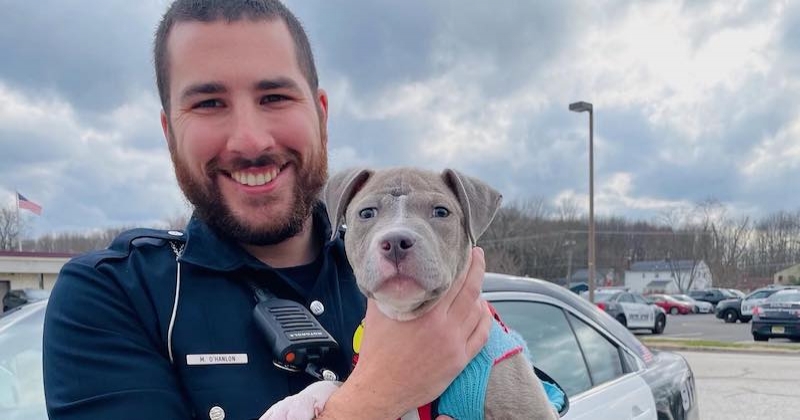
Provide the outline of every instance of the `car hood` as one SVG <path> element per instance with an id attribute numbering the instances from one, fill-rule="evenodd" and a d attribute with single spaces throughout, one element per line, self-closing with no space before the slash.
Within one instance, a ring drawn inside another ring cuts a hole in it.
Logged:
<path id="1" fill-rule="evenodd" d="M 739 306 L 741 303 L 742 299 L 736 298 L 728 298 L 730 299 L 725 299 L 721 301 L 717 304 L 718 307 L 722 306 L 726 307 L 733 306 Z"/>

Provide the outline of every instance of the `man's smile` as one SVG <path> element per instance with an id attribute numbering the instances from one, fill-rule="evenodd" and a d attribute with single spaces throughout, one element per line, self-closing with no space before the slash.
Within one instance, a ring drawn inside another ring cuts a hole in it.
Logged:
<path id="1" fill-rule="evenodd" d="M 277 177 L 281 170 L 285 168 L 288 164 L 286 164 L 282 167 L 271 166 L 264 168 L 252 168 L 245 170 L 234 171 L 230 173 L 230 178 L 242 185 L 251 186 L 261 186 L 270 182 Z"/>

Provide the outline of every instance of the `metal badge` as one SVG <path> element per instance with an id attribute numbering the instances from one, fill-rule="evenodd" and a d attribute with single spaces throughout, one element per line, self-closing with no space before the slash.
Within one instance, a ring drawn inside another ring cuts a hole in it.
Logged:
<path id="1" fill-rule="evenodd" d="M 169 230 L 171 231 L 166 232 L 170 235 L 179 237 L 184 235 L 183 232 L 178 231 L 174 230 Z"/>
<path id="2" fill-rule="evenodd" d="M 314 300 L 310 305 L 310 309 L 313 314 L 317 316 L 321 315 L 324 311 L 324 306 L 320 301 Z"/>
<path id="3" fill-rule="evenodd" d="M 222 408 L 218 406 L 215 406 L 210 409 L 209 414 L 209 419 L 212 420 L 224 420 L 225 416 L 225 412 Z"/>

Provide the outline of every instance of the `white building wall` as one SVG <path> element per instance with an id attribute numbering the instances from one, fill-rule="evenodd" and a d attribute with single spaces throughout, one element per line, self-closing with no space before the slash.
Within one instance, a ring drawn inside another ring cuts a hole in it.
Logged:
<path id="1" fill-rule="evenodd" d="M 39 288 L 48 289 L 52 288 L 62 267 L 71 258 L 63 257 L 39 257 L 17 256 L 0 256 L 0 280 L 5 280 L 10 282 L 10 289 Z"/>
<path id="2" fill-rule="evenodd" d="M 642 293 L 648 284 L 654 280 L 665 280 L 673 278 L 670 271 L 625 271 L 625 275 L 624 282 L 626 287 L 633 292 Z M 700 290 L 712 287 L 712 281 L 710 269 L 704 261 L 700 261 L 697 265 L 693 283 L 689 290 Z M 690 271 L 683 271 L 679 273 L 682 279 L 689 279 Z"/>
<path id="3" fill-rule="evenodd" d="M 691 290 L 700 290 L 707 289 L 713 287 L 712 277 L 711 274 L 710 269 L 705 262 L 701 261 L 696 269 L 694 281 L 691 287 Z"/>

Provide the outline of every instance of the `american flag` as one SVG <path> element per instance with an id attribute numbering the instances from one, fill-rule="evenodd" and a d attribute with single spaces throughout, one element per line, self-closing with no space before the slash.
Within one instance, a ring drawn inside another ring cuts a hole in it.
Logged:
<path id="1" fill-rule="evenodd" d="M 42 211 L 42 207 L 39 205 L 31 201 L 19 193 L 17 193 L 18 208 L 28 210 L 32 212 L 37 215 L 41 215 Z"/>

